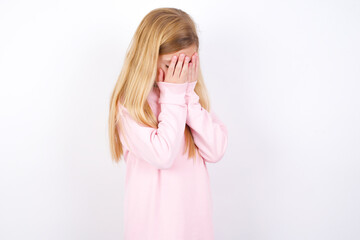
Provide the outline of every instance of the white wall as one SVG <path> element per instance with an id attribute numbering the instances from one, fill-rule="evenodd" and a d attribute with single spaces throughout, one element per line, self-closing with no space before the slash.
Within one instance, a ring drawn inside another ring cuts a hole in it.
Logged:
<path id="1" fill-rule="evenodd" d="M 111 162 L 108 144 L 107 125 L 110 94 L 120 70 L 126 50 L 138 24 L 149 11 L 158 7 L 178 7 L 189 13 L 199 26 L 201 66 L 209 91 L 213 107 L 227 125 L 230 132 L 227 153 L 219 163 L 208 165 L 212 187 L 216 239 L 269 240 L 360 239 L 360 57 L 360 1 L 228 1 L 110 1 L 1 1 L 0 3 L 0 115 L 1 119 L 0 130 L 0 239 L 121 239 L 124 173 L 124 164 L 116 165 Z"/>

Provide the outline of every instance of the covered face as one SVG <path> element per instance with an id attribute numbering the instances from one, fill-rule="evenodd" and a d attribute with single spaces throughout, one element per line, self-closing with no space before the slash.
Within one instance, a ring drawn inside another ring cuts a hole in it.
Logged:
<path id="1" fill-rule="evenodd" d="M 180 54 L 183 53 L 187 56 L 191 58 L 196 51 L 197 53 L 197 49 L 195 45 L 188 47 L 176 52 L 168 54 L 160 55 L 158 59 L 158 63 L 157 67 L 158 69 L 160 68 L 166 73 L 170 63 L 171 62 L 171 58 L 175 55 L 179 57 Z M 191 63 L 191 60 L 190 61 Z"/>

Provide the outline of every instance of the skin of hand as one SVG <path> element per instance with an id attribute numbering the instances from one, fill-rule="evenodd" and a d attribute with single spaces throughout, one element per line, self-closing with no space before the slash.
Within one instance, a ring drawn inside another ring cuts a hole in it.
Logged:
<path id="1" fill-rule="evenodd" d="M 190 47 L 178 52 L 173 55 L 170 54 L 159 57 L 158 68 L 158 77 L 157 81 L 160 82 L 181 83 L 188 82 L 192 82 L 196 81 L 198 77 L 199 61 L 199 57 L 197 52 L 195 46 Z M 193 52 L 191 59 L 186 55 Z M 173 57 L 169 60 L 166 60 L 169 56 Z M 162 66 L 166 66 L 166 70 L 164 71 Z M 179 58 L 176 54 L 181 52 Z M 169 66 L 165 63 L 171 61 Z"/>
<path id="2" fill-rule="evenodd" d="M 199 57 L 197 52 L 195 52 L 192 57 L 192 59 L 189 65 L 189 82 L 193 82 L 197 80 L 198 76 L 199 62 Z"/>
<path id="3" fill-rule="evenodd" d="M 173 56 L 170 63 L 169 67 L 166 72 L 165 77 L 164 76 L 163 72 L 160 68 L 159 77 L 159 81 L 162 81 L 170 83 L 184 83 L 188 81 L 188 70 L 190 58 L 186 56 L 185 58 L 185 54 L 180 54 L 180 56 L 178 60 L 177 61 L 178 56 Z"/>

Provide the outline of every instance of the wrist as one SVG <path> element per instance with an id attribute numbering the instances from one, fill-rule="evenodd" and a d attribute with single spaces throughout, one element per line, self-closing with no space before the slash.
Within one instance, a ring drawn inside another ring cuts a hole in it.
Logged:
<path id="1" fill-rule="evenodd" d="M 188 84 L 187 82 L 183 83 L 179 83 L 161 82 L 157 82 L 157 84 L 160 90 L 160 94 L 159 103 L 164 103 L 181 104 L 186 104 L 185 97 Z"/>
<path id="2" fill-rule="evenodd" d="M 194 90 L 197 83 L 197 81 L 193 81 L 195 82 L 189 82 L 186 93 L 185 98 L 186 105 L 187 104 L 191 104 L 200 102 L 199 101 L 199 97 Z"/>

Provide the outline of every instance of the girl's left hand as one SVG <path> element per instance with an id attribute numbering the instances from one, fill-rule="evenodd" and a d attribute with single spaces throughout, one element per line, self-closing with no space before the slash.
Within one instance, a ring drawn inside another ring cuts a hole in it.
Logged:
<path id="1" fill-rule="evenodd" d="M 197 52 L 195 52 L 192 57 L 191 62 L 189 65 L 188 71 L 189 77 L 188 82 L 193 82 L 197 81 L 198 77 L 199 61 L 199 57 Z"/>

